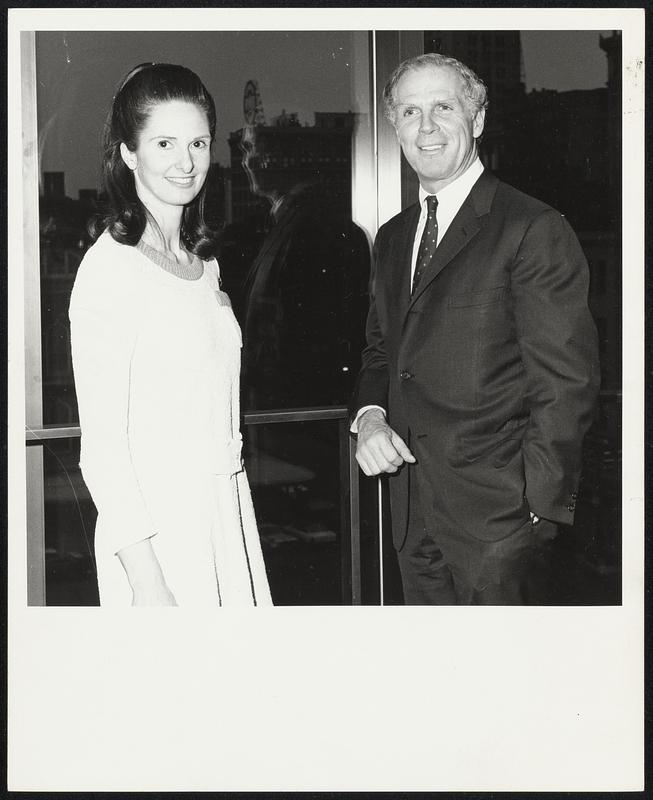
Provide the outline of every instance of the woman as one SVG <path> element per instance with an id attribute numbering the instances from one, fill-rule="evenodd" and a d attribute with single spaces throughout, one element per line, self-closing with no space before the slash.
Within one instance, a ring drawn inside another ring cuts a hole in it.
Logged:
<path id="1" fill-rule="evenodd" d="M 144 64 L 130 71 L 115 95 L 105 135 L 104 180 L 110 210 L 99 225 L 101 232 L 79 266 L 70 304 L 73 362 L 82 434 L 80 467 L 98 511 L 95 546 L 101 605 L 271 605 L 271 601 L 247 479 L 242 467 L 239 416 L 240 331 L 227 297 L 220 289 L 218 265 L 211 255 L 214 240 L 203 219 L 205 187 L 216 120 L 214 102 L 197 76 L 185 67 L 166 64 Z"/>

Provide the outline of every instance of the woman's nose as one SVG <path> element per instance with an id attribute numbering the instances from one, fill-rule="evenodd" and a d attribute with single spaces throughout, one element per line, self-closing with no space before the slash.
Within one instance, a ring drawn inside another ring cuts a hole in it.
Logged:
<path id="1" fill-rule="evenodd" d="M 188 173 L 192 171 L 194 163 L 192 156 L 189 150 L 185 149 L 181 151 L 180 156 L 178 163 L 178 166 L 183 172 Z"/>

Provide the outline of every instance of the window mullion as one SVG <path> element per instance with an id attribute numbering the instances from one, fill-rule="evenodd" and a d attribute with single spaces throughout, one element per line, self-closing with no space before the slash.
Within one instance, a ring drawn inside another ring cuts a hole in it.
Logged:
<path id="1" fill-rule="evenodd" d="M 21 59 L 21 104 L 23 171 L 22 178 L 23 232 L 22 252 L 24 288 L 25 402 L 26 424 L 28 428 L 42 428 L 43 410 L 41 343 L 40 267 L 39 248 L 39 182 L 35 32 L 25 31 L 20 35 Z M 43 454 L 41 446 L 27 450 L 27 465 L 27 599 L 28 605 L 45 605 L 45 542 Z"/>

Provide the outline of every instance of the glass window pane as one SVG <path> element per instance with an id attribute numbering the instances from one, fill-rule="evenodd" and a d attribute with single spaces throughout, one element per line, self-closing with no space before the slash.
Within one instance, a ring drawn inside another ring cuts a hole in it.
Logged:
<path id="1" fill-rule="evenodd" d="M 340 441 L 342 423 L 334 421 L 250 425 L 245 428 L 245 459 L 274 605 L 338 605 L 349 602 L 349 584 L 352 579 L 351 566 L 347 556 L 350 547 L 349 508 L 346 502 L 349 476 L 340 459 L 348 457 L 340 448 L 347 448 L 347 439 Z M 359 482 L 359 528 L 361 603 L 379 604 L 378 486 L 376 480 L 364 479 Z"/>
<path id="2" fill-rule="evenodd" d="M 339 605 L 349 600 L 342 590 L 349 582 L 349 565 L 342 555 L 348 551 L 349 510 L 344 504 L 349 476 L 340 472 L 339 423 L 333 421 L 246 426 L 245 435 L 245 459 L 274 605 Z M 79 437 L 62 440 L 51 440 L 44 444 L 46 605 L 81 606 L 98 604 L 93 545 L 96 511 L 79 469 Z M 368 481 L 363 492 L 361 552 L 364 603 L 378 603 L 378 569 L 375 482 Z"/>
<path id="3" fill-rule="evenodd" d="M 304 423 L 248 426 L 245 445 L 246 463 L 274 605 L 291 605 L 340 604 L 342 575 L 340 560 L 343 514 L 339 466 L 338 429 L 334 422 Z"/>
<path id="4" fill-rule="evenodd" d="M 70 359 L 67 307 L 78 264 L 90 242 L 86 225 L 103 201 L 100 191 L 100 144 L 103 124 L 116 86 L 129 68 L 145 61 L 180 63 L 196 71 L 216 100 L 218 126 L 212 154 L 207 215 L 220 232 L 219 256 L 225 289 L 230 293 L 244 333 L 244 405 L 251 408 L 346 403 L 358 366 L 363 337 L 371 234 L 352 221 L 352 183 L 361 158 L 372 158 L 367 33 L 339 31 L 281 32 L 81 32 L 37 32 L 36 37 L 39 136 L 41 161 L 40 224 L 44 424 L 69 423 L 78 419 Z M 362 140 L 371 145 L 365 153 L 358 144 Z"/>
<path id="5" fill-rule="evenodd" d="M 96 511 L 79 469 L 79 438 L 59 440 L 50 440 L 43 445 L 44 463 L 46 598 L 46 604 L 50 606 L 79 606 L 98 605 L 98 599 L 93 546 Z"/>

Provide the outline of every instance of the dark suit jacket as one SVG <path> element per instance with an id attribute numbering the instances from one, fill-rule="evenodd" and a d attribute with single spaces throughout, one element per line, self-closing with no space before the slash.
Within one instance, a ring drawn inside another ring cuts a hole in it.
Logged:
<path id="1" fill-rule="evenodd" d="M 573 521 L 584 434 L 591 423 L 600 381 L 595 327 L 587 307 L 588 267 L 578 242 L 567 221 L 557 211 L 505 184 L 486 171 L 481 175 L 443 238 L 412 299 L 409 290 L 411 252 L 420 210 L 416 203 L 380 228 L 376 239 L 367 338 L 352 409 L 375 403 L 387 409 L 389 424 L 409 443 L 417 461 L 423 511 L 442 532 L 489 541 L 501 539 L 529 520 L 529 511 L 563 524 Z M 400 547 L 407 531 L 408 473 L 404 468 L 390 480 L 395 546 Z"/>

